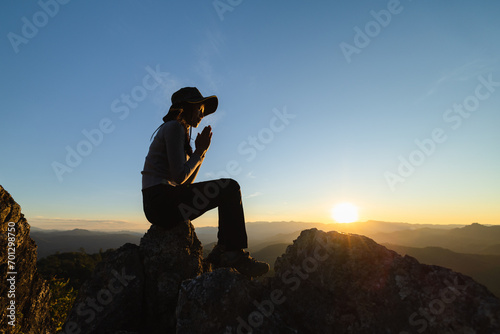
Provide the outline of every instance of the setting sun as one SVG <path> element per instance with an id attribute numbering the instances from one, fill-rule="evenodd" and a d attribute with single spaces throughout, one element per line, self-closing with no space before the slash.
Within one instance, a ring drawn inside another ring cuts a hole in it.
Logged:
<path id="1" fill-rule="evenodd" d="M 351 223 L 357 221 L 359 217 L 358 214 L 358 208 L 354 205 L 351 203 L 343 202 L 345 203 L 340 203 L 335 206 L 332 210 L 332 218 L 336 221 L 340 223 Z"/>

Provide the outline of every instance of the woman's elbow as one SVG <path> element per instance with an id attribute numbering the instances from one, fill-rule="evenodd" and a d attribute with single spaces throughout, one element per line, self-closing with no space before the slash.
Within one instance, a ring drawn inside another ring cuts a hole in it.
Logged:
<path id="1" fill-rule="evenodd" d="M 187 179 L 186 173 L 185 173 L 181 170 L 178 171 L 174 173 L 171 173 L 171 175 L 172 181 L 176 183 L 177 184 L 183 184 Z"/>

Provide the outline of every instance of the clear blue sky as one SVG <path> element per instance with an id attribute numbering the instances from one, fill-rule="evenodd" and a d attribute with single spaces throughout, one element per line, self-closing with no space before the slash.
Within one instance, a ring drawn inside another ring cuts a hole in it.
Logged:
<path id="1" fill-rule="evenodd" d="M 152 135 L 170 105 L 170 94 L 184 86 L 197 86 L 203 94 L 219 96 L 219 110 L 200 125 L 213 125 L 213 142 L 197 180 L 207 180 L 228 173 L 241 184 L 247 221 L 285 220 L 331 222 L 330 209 L 338 202 L 350 201 L 360 208 L 360 220 L 380 220 L 416 223 L 498 224 L 500 220 L 500 42 L 500 3 L 492 1 L 226 1 L 138 1 L 62 1 L 1 1 L 0 86 L 3 95 L 0 101 L 0 182 L 17 200 L 32 225 L 47 228 L 129 229 L 144 230 L 149 226 L 142 213 L 140 174 Z M 194 221 L 196 226 L 216 225 L 216 210 Z"/>

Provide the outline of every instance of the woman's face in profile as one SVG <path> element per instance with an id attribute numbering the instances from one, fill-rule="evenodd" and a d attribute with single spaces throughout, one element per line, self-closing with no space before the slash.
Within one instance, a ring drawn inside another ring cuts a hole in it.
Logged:
<path id="1" fill-rule="evenodd" d="M 197 127 L 200 123 L 204 115 L 204 104 L 194 103 L 188 103 L 184 106 L 183 110 L 184 118 L 187 124 L 191 125 L 189 126 Z"/>

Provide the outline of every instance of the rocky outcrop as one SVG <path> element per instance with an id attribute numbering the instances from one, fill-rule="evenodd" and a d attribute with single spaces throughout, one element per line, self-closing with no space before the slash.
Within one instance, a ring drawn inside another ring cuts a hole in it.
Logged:
<path id="1" fill-rule="evenodd" d="M 275 263 L 276 276 L 270 285 L 283 293 L 281 305 L 296 322 L 300 333 L 424 333 L 500 333 L 500 301 L 483 286 L 466 276 L 442 267 L 421 264 L 413 258 L 407 256 L 403 257 L 363 236 L 313 230 L 303 231 L 299 237 Z"/>
<path id="2" fill-rule="evenodd" d="M 48 333 L 50 328 L 49 305 L 50 294 L 48 285 L 39 275 L 36 268 L 36 244 L 30 237 L 30 226 L 22 213 L 20 207 L 6 190 L 0 185 L 0 274 L 1 278 L 0 291 L 0 331 L 7 333 Z"/>
<path id="3" fill-rule="evenodd" d="M 275 263 L 275 277 L 258 283 L 250 281 L 231 271 L 215 271 L 182 283 L 177 310 L 177 333 L 394 333 L 398 334 L 419 333 L 489 333 L 500 333 L 500 301 L 485 288 L 468 277 L 442 267 L 425 265 L 408 256 L 403 257 L 363 236 L 320 231 L 314 229 L 304 231 Z"/>
<path id="4" fill-rule="evenodd" d="M 202 246 L 195 234 L 193 226 L 189 221 L 169 230 L 152 226 L 141 240 L 140 245 L 126 244 L 114 252 L 97 265 L 92 277 L 79 289 L 79 294 L 63 328 L 64 333 L 104 334 L 124 332 L 139 333 L 175 333 L 176 322 L 175 313 L 180 285 L 184 280 L 198 276 L 203 272 Z"/>

